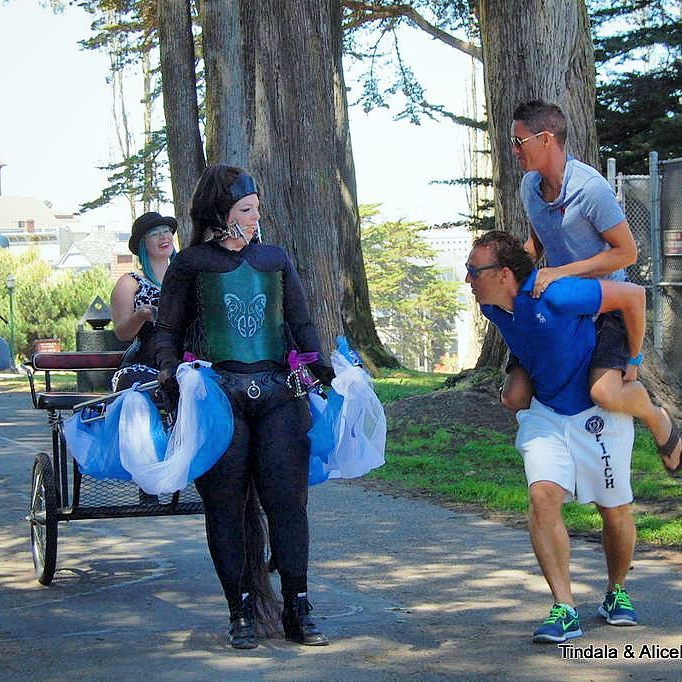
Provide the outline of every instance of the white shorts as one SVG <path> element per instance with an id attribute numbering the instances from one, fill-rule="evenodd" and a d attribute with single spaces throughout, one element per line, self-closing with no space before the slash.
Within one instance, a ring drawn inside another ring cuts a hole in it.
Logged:
<path id="1" fill-rule="evenodd" d="M 566 502 L 572 501 L 575 497 L 579 503 L 593 502 L 601 506 L 609 508 L 632 502 L 633 496 L 630 481 L 630 467 L 634 433 L 632 416 L 607 411 L 595 406 L 578 414 L 569 416 L 560 414 L 533 398 L 529 409 L 517 412 L 519 427 L 516 439 L 516 448 L 522 454 L 528 485 L 544 480 L 556 483 L 567 491 Z"/>

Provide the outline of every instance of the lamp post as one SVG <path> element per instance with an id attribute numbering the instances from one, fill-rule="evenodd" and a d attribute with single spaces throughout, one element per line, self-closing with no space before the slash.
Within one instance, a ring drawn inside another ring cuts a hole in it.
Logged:
<path id="1" fill-rule="evenodd" d="M 6 279 L 6 286 L 9 298 L 9 316 L 10 338 L 10 347 L 12 367 L 14 367 L 15 355 L 14 319 L 13 298 L 16 285 L 16 276 L 9 274 Z"/>

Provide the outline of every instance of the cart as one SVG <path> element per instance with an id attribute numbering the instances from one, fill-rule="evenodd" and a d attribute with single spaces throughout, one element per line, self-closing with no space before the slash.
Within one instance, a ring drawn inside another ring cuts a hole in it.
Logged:
<path id="1" fill-rule="evenodd" d="M 132 481 L 94 478 L 81 472 L 77 462 L 67 448 L 63 430 L 63 420 L 87 406 L 89 413 L 96 412 L 104 419 L 106 406 L 120 394 L 103 394 L 53 390 L 51 372 L 67 372 L 77 376 L 79 372 L 109 371 L 117 369 L 123 356 L 122 352 L 77 352 L 38 352 L 23 366 L 28 377 L 34 409 L 45 410 L 52 438 L 52 455 L 42 452 L 36 455 L 32 471 L 29 511 L 26 518 L 30 525 L 30 536 L 33 560 L 37 581 L 43 585 L 49 585 L 53 580 L 57 563 L 58 523 L 65 521 L 112 518 L 204 514 L 203 504 L 193 485 L 169 495 L 148 496 Z M 44 390 L 38 390 L 39 373 L 43 376 Z M 156 386 L 156 381 L 138 388 L 148 390 Z"/>

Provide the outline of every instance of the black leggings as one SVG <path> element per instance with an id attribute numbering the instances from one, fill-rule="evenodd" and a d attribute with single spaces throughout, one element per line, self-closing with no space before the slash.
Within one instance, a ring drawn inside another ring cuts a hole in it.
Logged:
<path id="1" fill-rule="evenodd" d="M 234 436 L 229 449 L 211 469 L 194 482 L 204 504 L 208 546 L 218 576 L 231 608 L 239 602 L 241 593 L 250 591 L 249 578 L 245 573 L 244 516 L 245 501 L 249 483 L 252 477 L 268 522 L 272 555 L 281 577 L 283 592 L 306 592 L 309 542 L 307 511 L 308 487 L 310 413 L 306 399 L 295 399 L 285 383 L 286 372 L 265 372 L 254 374 L 234 374 L 220 373 L 220 383 L 230 399 L 234 414 Z M 259 397 L 250 398 L 246 391 L 250 388 L 251 396 L 260 391 Z"/>

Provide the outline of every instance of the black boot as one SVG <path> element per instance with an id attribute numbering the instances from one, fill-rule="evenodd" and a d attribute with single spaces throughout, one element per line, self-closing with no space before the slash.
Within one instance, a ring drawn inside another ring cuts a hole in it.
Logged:
<path id="1" fill-rule="evenodd" d="M 285 598 L 282 619 L 286 639 L 301 644 L 311 646 L 321 646 L 330 644 L 328 638 L 318 630 L 308 614 L 312 610 L 312 606 L 308 601 L 306 596 L 295 596 L 293 597 Z"/>
<path id="2" fill-rule="evenodd" d="M 250 595 L 246 595 L 241 602 L 241 608 L 237 609 L 235 613 L 231 613 L 229 633 L 228 634 L 228 640 L 232 647 L 236 649 L 252 649 L 257 647 L 257 643 L 254 626 L 253 604 Z"/>

